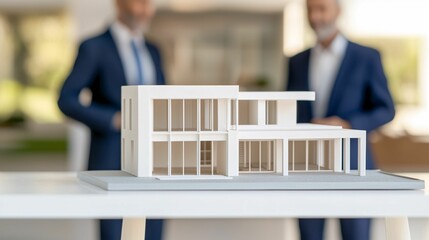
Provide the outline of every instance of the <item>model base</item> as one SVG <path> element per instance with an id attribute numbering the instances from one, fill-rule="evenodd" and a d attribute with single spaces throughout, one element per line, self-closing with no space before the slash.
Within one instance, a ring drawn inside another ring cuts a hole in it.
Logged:
<path id="1" fill-rule="evenodd" d="M 265 175 L 245 174 L 231 179 L 179 180 L 181 179 L 166 181 L 158 180 L 157 177 L 145 178 L 139 178 L 122 171 L 91 171 L 78 173 L 78 178 L 83 181 L 99 187 L 105 190 L 114 191 L 167 191 L 186 190 L 195 191 L 228 190 L 413 190 L 424 189 L 425 185 L 424 181 L 400 176 L 376 170 L 368 170 L 366 177 L 362 177 L 358 176 L 357 171 L 350 174 L 328 172 L 312 173 L 290 173 L 290 176 L 272 175 Z"/>

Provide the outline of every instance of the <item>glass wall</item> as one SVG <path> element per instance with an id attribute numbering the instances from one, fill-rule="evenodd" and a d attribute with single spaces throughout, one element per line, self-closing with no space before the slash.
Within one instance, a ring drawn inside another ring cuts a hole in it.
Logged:
<path id="1" fill-rule="evenodd" d="M 154 167 L 153 172 L 153 176 L 183 176 L 187 175 L 196 176 L 205 176 L 221 174 L 220 171 L 219 166 L 226 166 L 226 142 L 220 141 L 208 141 L 196 142 L 192 141 L 184 142 L 175 142 L 171 142 L 170 147 L 168 142 L 157 142 L 153 143 L 153 163 Z"/>
<path id="2" fill-rule="evenodd" d="M 154 132 L 168 132 L 170 126 L 172 132 L 194 132 L 198 131 L 207 132 L 219 131 L 219 111 L 225 111 L 228 109 L 219 109 L 219 99 L 177 99 L 167 100 L 160 99 L 156 100 L 153 100 L 154 106 L 153 110 L 154 122 Z"/>
<path id="3" fill-rule="evenodd" d="M 240 173 L 272 173 L 275 171 L 275 167 L 276 161 L 281 161 L 281 159 L 276 159 L 275 141 L 239 141 L 239 169 Z"/>

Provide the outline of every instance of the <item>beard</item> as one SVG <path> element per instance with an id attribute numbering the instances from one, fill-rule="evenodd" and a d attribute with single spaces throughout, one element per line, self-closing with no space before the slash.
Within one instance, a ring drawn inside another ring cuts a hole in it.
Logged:
<path id="1" fill-rule="evenodd" d="M 337 29 L 336 25 L 334 24 L 326 24 L 328 25 L 319 26 L 315 27 L 314 30 L 318 41 L 324 41 L 331 37 L 336 33 Z"/>
<path id="2" fill-rule="evenodd" d="M 123 16 L 123 19 L 132 30 L 133 31 L 137 33 L 145 34 L 149 29 L 149 25 L 150 25 L 148 21 L 143 21 L 137 18 L 130 16 Z"/>

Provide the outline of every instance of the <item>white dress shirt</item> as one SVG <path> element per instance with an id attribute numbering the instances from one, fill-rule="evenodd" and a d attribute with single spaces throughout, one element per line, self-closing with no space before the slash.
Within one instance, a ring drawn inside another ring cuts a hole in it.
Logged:
<path id="1" fill-rule="evenodd" d="M 146 46 L 145 41 L 143 34 L 133 35 L 131 31 L 124 25 L 118 21 L 117 21 L 112 24 L 111 29 L 112 35 L 118 50 L 125 73 L 126 80 L 128 85 L 135 85 L 139 83 L 139 71 L 137 62 L 132 48 L 131 42 L 133 41 L 136 43 L 138 51 L 141 61 L 141 66 L 139 66 L 142 70 L 143 74 L 143 80 L 145 85 L 156 85 L 156 74 L 154 65 L 153 60 Z"/>
<path id="2" fill-rule="evenodd" d="M 311 51 L 310 62 L 310 90 L 316 92 L 316 100 L 313 104 L 313 112 L 314 118 L 324 118 L 326 114 L 333 86 L 337 77 L 339 69 L 343 60 L 348 43 L 347 39 L 339 33 L 328 48 L 325 48 L 318 43 Z"/>

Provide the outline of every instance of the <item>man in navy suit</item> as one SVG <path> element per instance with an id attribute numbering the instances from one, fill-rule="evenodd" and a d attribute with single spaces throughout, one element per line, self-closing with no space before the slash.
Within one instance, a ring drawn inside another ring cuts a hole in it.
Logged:
<path id="1" fill-rule="evenodd" d="M 395 113 L 393 101 L 388 89 L 387 80 L 383 70 L 380 55 L 376 50 L 348 41 L 338 30 L 336 22 L 341 10 L 339 0 L 307 0 L 308 20 L 317 37 L 317 42 L 316 46 L 290 58 L 287 91 L 306 91 L 310 90 L 316 92 L 316 99 L 315 103 L 301 102 L 298 106 L 298 122 L 303 123 L 311 122 L 321 124 L 342 126 L 344 128 L 349 128 L 365 130 L 369 133 L 392 120 Z M 370 219 L 340 219 L 343 240 L 368 240 L 370 233 Z M 301 239 L 306 240 L 323 240 L 324 224 L 324 219 L 299 219 Z M 357 169 L 357 141 L 351 143 L 351 169 Z M 367 148 L 367 169 L 375 168 L 369 145 Z"/>
<path id="2" fill-rule="evenodd" d="M 88 170 L 121 170 L 120 152 L 121 106 L 121 86 L 125 85 L 152 84 L 163 85 L 165 82 L 160 53 L 154 45 L 145 40 L 144 35 L 155 12 L 152 0 L 116 0 L 117 12 L 117 19 L 105 33 L 85 41 L 81 44 L 74 67 L 62 88 L 58 102 L 60 109 L 68 116 L 87 125 L 91 131 L 91 141 L 88 165 Z M 100 220 L 100 234 L 101 240 L 120 240 L 122 220 Z M 155 240 L 161 239 L 162 229 L 162 220 L 147 220 L 146 239 Z M 80 92 L 85 89 L 89 89 L 92 93 L 92 102 L 86 106 L 79 101 Z"/>

